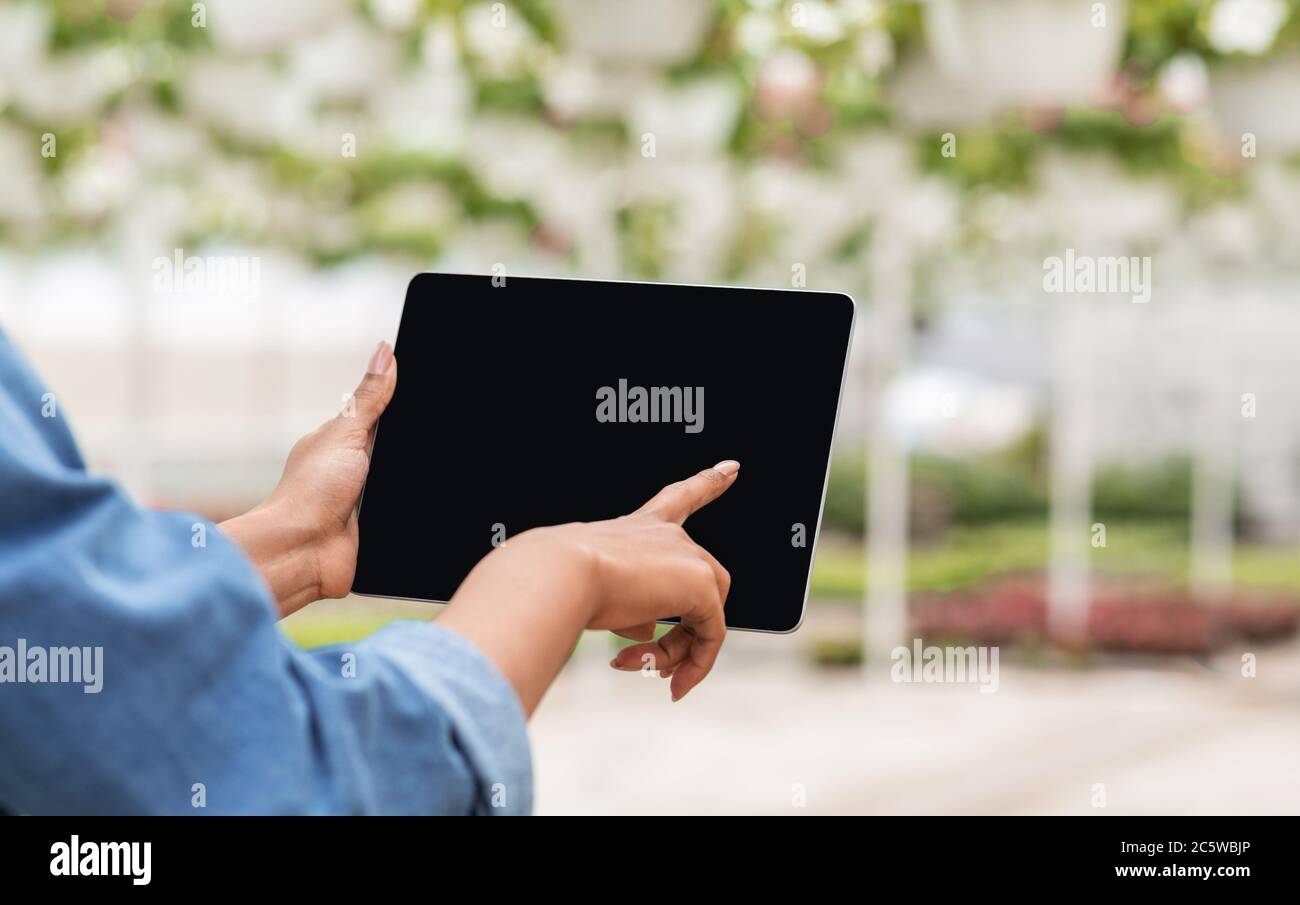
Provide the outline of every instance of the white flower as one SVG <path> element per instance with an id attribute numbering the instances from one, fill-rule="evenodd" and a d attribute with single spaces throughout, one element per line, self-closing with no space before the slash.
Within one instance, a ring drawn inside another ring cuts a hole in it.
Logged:
<path id="1" fill-rule="evenodd" d="M 841 16 L 845 22 L 857 24 L 870 22 L 878 18 L 884 11 L 884 3 L 880 0 L 842 0 L 838 5 Z"/>
<path id="2" fill-rule="evenodd" d="M 446 229 L 454 223 L 460 210 L 456 202 L 444 186 L 409 183 L 397 186 L 387 191 L 373 201 L 376 212 L 380 217 L 385 228 L 398 232 L 426 232 L 435 234 Z"/>
<path id="3" fill-rule="evenodd" d="M 763 56 L 772 50 L 776 43 L 778 36 L 776 25 L 770 16 L 764 14 L 751 12 L 744 15 L 740 20 L 737 27 L 737 41 L 750 55 Z"/>
<path id="4" fill-rule="evenodd" d="M 626 0 L 555 0 L 554 13 L 567 47 L 599 59 L 622 65 L 669 65 L 686 61 L 696 52 L 716 13 L 716 4 L 707 0 L 655 0 L 651 2 L 630 2 Z"/>
<path id="5" fill-rule="evenodd" d="M 35 2 L 0 6 L 0 105 L 6 100 L 11 85 L 23 78 L 30 78 L 44 53 L 52 23 L 49 10 Z"/>
<path id="6" fill-rule="evenodd" d="M 491 273 L 494 265 L 504 263 L 507 269 L 507 277 L 511 274 L 539 274 L 547 272 L 548 262 L 531 247 L 527 233 L 516 224 L 498 220 L 492 220 L 479 223 L 469 223 L 457 231 L 434 264 L 437 269 L 450 272 L 471 273 Z M 397 292 L 394 297 L 400 297 L 403 293 Z"/>
<path id="7" fill-rule="evenodd" d="M 522 16 L 515 10 L 503 4 L 477 4 L 465 11 L 463 21 L 466 39 L 470 48 L 480 59 L 490 72 L 499 75 L 506 75 L 518 70 L 524 56 L 535 43 L 533 32 Z"/>
<path id="8" fill-rule="evenodd" d="M 293 74 L 307 91 L 317 98 L 344 99 L 360 98 L 388 83 L 391 79 L 397 54 L 393 39 L 377 33 L 357 18 L 348 16 L 321 34 L 296 42 L 292 49 Z"/>
<path id="9" fill-rule="evenodd" d="M 370 7 L 376 19 L 383 27 L 393 30 L 398 31 L 408 28 L 413 24 L 421 6 L 421 0 L 370 0 Z"/>
<path id="10" fill-rule="evenodd" d="M 460 55 L 453 23 L 443 18 L 427 24 L 422 33 L 420 47 L 421 58 L 425 65 L 434 72 L 442 74 L 460 71 Z"/>
<path id="11" fill-rule="evenodd" d="M 894 62 L 894 49 L 892 39 L 887 30 L 880 28 L 870 28 L 863 32 L 856 41 L 855 52 L 856 58 L 870 76 L 877 76 Z"/>
<path id="12" fill-rule="evenodd" d="M 216 127 L 250 140 L 268 142 L 282 141 L 307 129 L 309 120 L 309 99 L 300 85 L 285 77 L 265 61 L 222 59 L 210 57 L 194 61 L 187 72 L 181 94 L 191 112 Z"/>
<path id="13" fill-rule="evenodd" d="M 127 54 L 122 48 L 106 48 L 99 51 L 45 58 L 13 81 L 12 92 L 18 105 L 33 117 L 46 121 L 67 121 L 91 116 L 97 113 L 99 106 L 108 95 L 127 84 L 131 78 L 131 64 Z"/>
<path id="14" fill-rule="evenodd" d="M 646 92 L 633 102 L 630 119 L 635 137 L 647 134 L 655 135 L 658 156 L 679 156 L 683 153 L 704 152 L 722 153 L 735 125 L 741 102 L 734 82 L 717 79 L 697 81 L 685 86 Z"/>
<path id="15" fill-rule="evenodd" d="M 101 147 L 94 150 L 72 168 L 67 177 L 64 188 L 65 201 L 68 208 L 75 216 L 89 219 L 100 216 L 114 209 L 127 199 L 135 186 L 137 173 L 133 163 L 124 154 L 107 152 Z"/>
<path id="16" fill-rule="evenodd" d="M 1208 88 L 1208 78 L 1205 63 L 1199 55 L 1192 53 L 1185 53 L 1172 58 L 1159 73 L 1158 82 L 1162 93 L 1171 105 L 1181 111 L 1191 110 L 1201 105 L 1205 99 Z"/>
<path id="17" fill-rule="evenodd" d="M 542 90 L 548 108 L 562 119 L 575 120 L 583 117 L 622 116 L 634 98 L 655 88 L 654 73 L 651 69 L 619 67 L 613 64 L 603 64 L 580 55 L 569 55 L 546 62 L 541 74 Z"/>
<path id="18" fill-rule="evenodd" d="M 1220 0 L 1212 9 L 1208 29 L 1208 37 L 1213 47 L 1224 54 L 1237 51 L 1256 55 L 1264 53 L 1271 45 L 1288 14 L 1287 5 L 1281 0 Z"/>
<path id="19" fill-rule="evenodd" d="M 828 44 L 839 40 L 843 35 L 843 26 L 838 12 L 827 4 L 816 0 L 799 0 L 791 5 L 790 17 L 791 23 L 795 30 L 815 43 Z"/>
<path id="20" fill-rule="evenodd" d="M 458 154 L 465 143 L 467 115 L 471 104 L 471 88 L 459 69 L 443 74 L 423 69 L 407 75 L 392 85 L 374 100 L 375 114 L 382 125 L 386 139 L 397 147 L 431 153 Z"/>
<path id="21" fill-rule="evenodd" d="M 348 0 L 223 0 L 218 9 L 211 10 L 209 16 L 209 29 L 217 46 L 240 53 L 273 50 L 290 44 L 297 39 L 320 31 L 332 20 L 345 11 Z"/>
<path id="22" fill-rule="evenodd" d="M 43 216 L 45 206 L 40 191 L 40 171 L 38 165 L 38 150 L 24 133 L 0 123 L 0 169 L 5 175 L 0 181 L 0 220 L 20 221 L 37 220 Z"/>
<path id="23" fill-rule="evenodd" d="M 776 53 L 763 62 L 759 73 L 756 94 L 760 109 L 770 116 L 786 116 L 813 100 L 819 85 L 819 75 L 816 65 L 804 54 L 791 48 Z"/>

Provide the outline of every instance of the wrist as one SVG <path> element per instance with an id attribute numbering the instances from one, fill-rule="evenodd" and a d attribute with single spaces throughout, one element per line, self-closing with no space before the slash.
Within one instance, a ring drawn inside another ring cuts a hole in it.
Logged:
<path id="1" fill-rule="evenodd" d="M 595 616 L 602 596 L 600 592 L 600 558 L 592 545 L 583 537 L 581 525 L 560 525 L 533 529 L 518 536 L 499 549 L 503 551 L 513 543 L 517 551 L 531 560 L 526 566 L 529 572 L 556 589 L 553 595 L 580 619 L 585 627 Z"/>
<path id="2" fill-rule="evenodd" d="M 483 558 L 467 576 L 450 601 L 452 605 L 442 619 L 456 610 L 486 605 L 520 627 L 542 616 L 548 621 L 570 626 L 577 634 L 591 622 L 599 596 L 596 589 L 594 557 L 587 546 L 579 542 L 561 527 L 547 527 L 530 530 L 510 538 Z"/>
<path id="3" fill-rule="evenodd" d="M 450 605 L 438 618 L 438 624 L 467 638 L 492 660 L 515 689 L 526 713 L 531 714 L 555 675 L 559 672 L 595 612 L 599 598 L 596 557 L 578 532 L 563 527 L 535 529 L 511 538 L 482 559 L 453 595 Z"/>
<path id="4" fill-rule="evenodd" d="M 319 553 L 323 537 L 319 531 L 295 516 L 295 507 L 283 504 L 271 498 L 248 512 L 222 523 L 219 528 L 240 546 L 267 583 L 282 615 L 286 615 L 320 598 L 321 574 Z"/>

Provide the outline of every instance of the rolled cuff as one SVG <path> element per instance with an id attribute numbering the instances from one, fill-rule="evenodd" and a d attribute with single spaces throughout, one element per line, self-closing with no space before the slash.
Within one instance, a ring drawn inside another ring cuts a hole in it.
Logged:
<path id="1" fill-rule="evenodd" d="M 477 779 L 474 812 L 481 815 L 515 815 L 531 813 L 533 798 L 532 765 L 526 718 L 515 691 L 495 665 L 473 644 L 459 634 L 425 621 L 404 621 L 390 624 L 369 639 L 372 645 L 397 666 L 448 716 L 455 742 Z"/>

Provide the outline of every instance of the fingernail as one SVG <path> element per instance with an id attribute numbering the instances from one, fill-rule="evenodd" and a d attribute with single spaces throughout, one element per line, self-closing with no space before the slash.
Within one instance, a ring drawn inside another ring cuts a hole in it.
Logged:
<path id="1" fill-rule="evenodd" d="M 725 460 L 718 463 L 714 466 L 714 470 L 718 471 L 725 476 L 730 476 L 738 472 L 740 465 L 739 461 L 731 460 Z"/>
<path id="2" fill-rule="evenodd" d="M 368 373 L 375 375 L 382 375 L 387 371 L 392 355 L 392 347 L 385 341 L 380 341 L 373 353 L 367 369 Z"/>
<path id="3" fill-rule="evenodd" d="M 672 696 L 672 702 L 675 703 L 679 701 L 685 695 L 681 694 L 675 694 L 675 692 Z"/>
<path id="4" fill-rule="evenodd" d="M 609 662 L 609 666 L 612 668 L 618 669 L 618 658 L 616 657 Z"/>

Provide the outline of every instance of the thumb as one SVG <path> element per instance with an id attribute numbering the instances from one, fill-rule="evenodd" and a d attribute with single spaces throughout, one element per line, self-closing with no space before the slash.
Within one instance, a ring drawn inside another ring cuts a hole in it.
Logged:
<path id="1" fill-rule="evenodd" d="M 369 362 L 366 374 L 353 395 L 355 426 L 368 431 L 372 430 L 391 399 L 396 386 L 396 362 L 391 344 L 382 340 L 376 347 Z"/>

